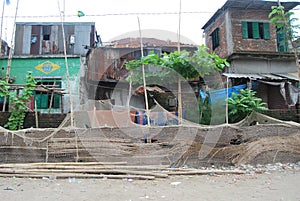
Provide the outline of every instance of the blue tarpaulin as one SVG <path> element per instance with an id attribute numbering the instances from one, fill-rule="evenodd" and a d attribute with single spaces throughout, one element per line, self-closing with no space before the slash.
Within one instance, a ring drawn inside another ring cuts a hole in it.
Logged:
<path id="1" fill-rule="evenodd" d="M 218 101 L 225 101 L 226 99 L 226 94 L 227 89 L 225 88 L 226 89 L 222 89 L 210 91 L 208 92 L 210 101 L 212 103 L 214 103 Z M 248 86 L 246 84 L 235 86 L 231 88 L 228 88 L 228 97 L 231 97 L 233 92 L 238 94 L 239 93 L 241 89 L 245 89 Z"/>
<path id="2" fill-rule="evenodd" d="M 201 90 L 199 91 L 200 95 L 200 97 L 204 100 L 206 96 L 208 96 L 210 101 L 210 103 L 221 102 L 226 100 L 226 94 L 227 89 L 225 88 L 223 89 L 209 91 L 205 93 L 205 92 Z M 247 88 L 247 84 L 242 84 L 244 85 L 238 85 L 231 88 L 228 88 L 228 96 L 229 98 L 233 95 L 231 94 L 234 93 L 239 94 L 241 89 L 243 89 Z M 252 84 L 252 89 L 256 89 L 257 88 L 257 84 L 258 83 L 254 82 Z"/>

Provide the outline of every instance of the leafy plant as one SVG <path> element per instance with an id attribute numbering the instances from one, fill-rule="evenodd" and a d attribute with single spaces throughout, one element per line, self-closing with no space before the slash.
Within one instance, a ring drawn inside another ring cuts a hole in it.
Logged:
<path id="1" fill-rule="evenodd" d="M 228 98 L 229 116 L 230 121 L 231 123 L 236 122 L 241 120 L 251 113 L 253 111 L 257 111 L 266 110 L 268 109 L 264 106 L 265 104 L 262 100 L 262 99 L 255 96 L 256 92 L 249 89 L 242 89 L 241 88 L 240 93 L 241 94 L 233 93 L 231 98 Z"/>
<path id="2" fill-rule="evenodd" d="M 26 77 L 26 84 L 23 89 L 21 94 L 18 95 L 14 92 L 9 91 L 8 83 L 5 81 L 0 81 L 0 96 L 4 96 L 9 97 L 10 105 L 11 103 L 10 112 L 11 114 L 5 127 L 9 128 L 11 130 L 15 130 L 23 128 L 23 125 L 25 117 L 25 113 L 26 109 L 27 109 L 26 104 L 32 95 L 33 91 L 34 91 L 36 82 L 35 81 L 33 76 L 31 72 L 28 72 L 27 76 Z"/>
<path id="3" fill-rule="evenodd" d="M 225 59 L 220 58 L 218 55 L 213 52 L 214 53 L 209 53 L 208 49 L 206 46 L 202 45 L 198 47 L 198 48 L 194 53 L 189 59 L 189 62 L 193 67 L 198 72 L 200 77 L 202 77 L 211 73 L 219 71 L 222 71 L 224 67 L 228 67 L 230 66 L 229 62 Z"/>
<path id="4" fill-rule="evenodd" d="M 285 41 L 283 42 L 289 42 L 292 48 L 294 54 L 296 65 L 298 68 L 298 75 L 300 78 L 300 68 L 298 52 L 297 47 L 298 40 L 300 39 L 299 35 L 300 25 L 298 24 L 297 23 L 298 19 L 297 18 L 293 18 L 294 14 L 293 12 L 286 12 L 284 6 L 282 6 L 279 0 L 278 1 L 278 6 L 273 6 L 271 7 L 272 11 L 269 14 L 270 22 L 275 26 L 276 30 L 279 30 L 279 33 L 284 35 L 285 37 Z"/>
<path id="5" fill-rule="evenodd" d="M 177 51 L 167 54 L 166 53 L 161 57 L 153 52 L 143 57 L 139 60 L 130 61 L 125 64 L 126 68 L 131 71 L 131 73 L 127 80 L 131 80 L 135 83 L 141 83 L 143 82 L 141 74 L 141 71 L 132 71 L 133 70 L 138 69 L 144 64 L 146 68 L 147 65 L 153 68 L 161 68 L 155 72 L 150 70 L 148 70 L 145 76 L 148 83 L 162 83 L 154 81 L 163 81 L 163 83 L 168 84 L 176 82 L 178 83 L 178 110 L 181 111 L 181 93 L 180 88 L 181 80 L 180 76 L 187 80 L 202 77 L 209 74 L 214 72 L 221 71 L 225 66 L 229 67 L 229 63 L 224 59 L 222 59 L 214 53 L 209 53 L 208 48 L 203 45 L 198 47 L 196 51 L 192 54 L 185 50 L 179 52 Z M 187 119 L 195 121 L 198 123 L 199 115 L 199 110 L 187 110 Z"/>
<path id="6" fill-rule="evenodd" d="M 162 68 L 172 69 L 186 79 L 201 77 L 217 71 L 221 71 L 225 66 L 229 67 L 229 63 L 224 59 L 220 58 L 219 56 L 214 53 L 209 53 L 208 48 L 201 44 L 193 54 L 185 50 L 178 52 L 176 51 L 169 54 L 165 53 L 162 57 L 152 51 L 147 55 L 138 60 L 133 60 L 126 62 L 125 66 L 128 70 L 132 70 L 139 69 L 143 64 L 146 66 L 150 66 L 153 68 L 161 68 L 156 72 L 147 71 L 146 76 L 147 79 L 151 79 L 151 77 L 155 77 L 165 81 L 171 81 L 175 82 L 174 78 L 174 74 L 170 73 L 170 70 L 165 70 Z M 142 78 L 140 74 L 135 72 L 136 74 L 132 74 L 127 80 L 131 79 L 136 83 L 142 83 Z"/>
<path id="7" fill-rule="evenodd" d="M 300 29 L 300 25 L 298 24 L 296 24 L 298 19 L 293 17 L 295 13 L 293 12 L 286 12 L 284 7 L 280 5 L 278 6 L 273 6 L 271 7 L 272 11 L 269 14 L 270 22 L 274 25 L 277 30 L 280 30 L 280 32 L 285 34 L 286 38 L 286 40 L 288 40 L 291 42 L 295 41 L 298 37 L 299 38 L 298 30 Z"/>

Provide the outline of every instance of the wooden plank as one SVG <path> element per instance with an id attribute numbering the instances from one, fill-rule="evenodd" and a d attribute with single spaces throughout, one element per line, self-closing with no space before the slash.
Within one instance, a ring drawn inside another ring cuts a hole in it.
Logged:
<path id="1" fill-rule="evenodd" d="M 63 173 L 65 174 L 0 174 L 0 177 L 7 177 L 26 178 L 53 178 L 57 179 L 74 178 L 79 178 L 84 179 L 88 178 L 103 179 L 103 178 L 110 179 L 127 179 L 146 180 L 154 180 L 155 178 L 154 176 L 134 175 L 107 175 L 87 174 L 69 174 Z"/>

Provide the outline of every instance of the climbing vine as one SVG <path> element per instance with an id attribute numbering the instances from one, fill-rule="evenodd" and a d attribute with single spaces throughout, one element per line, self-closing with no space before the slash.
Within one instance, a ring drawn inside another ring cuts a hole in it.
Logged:
<path id="1" fill-rule="evenodd" d="M 22 90 L 22 94 L 17 94 L 13 91 L 9 91 L 8 83 L 5 81 L 1 80 L 0 83 L 0 96 L 5 97 L 9 97 L 9 101 L 11 106 L 10 108 L 10 112 L 11 114 L 9 118 L 7 124 L 6 122 L 5 127 L 11 130 L 17 130 L 23 128 L 24 121 L 25 117 L 25 112 L 27 109 L 26 104 L 32 95 L 35 88 L 36 83 L 34 79 L 34 77 L 31 72 L 28 72 L 27 76 L 26 77 L 26 84 Z"/>

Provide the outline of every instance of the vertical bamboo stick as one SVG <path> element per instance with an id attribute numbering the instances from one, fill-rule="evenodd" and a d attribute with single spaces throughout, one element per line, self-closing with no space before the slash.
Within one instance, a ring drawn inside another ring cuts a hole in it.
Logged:
<path id="1" fill-rule="evenodd" d="M 38 119 L 38 114 L 36 100 L 34 100 L 34 104 L 35 118 L 36 128 L 39 128 Z"/>
<path id="2" fill-rule="evenodd" d="M 226 124 L 227 126 L 229 122 L 228 115 L 228 105 L 229 91 L 228 92 L 229 84 L 229 79 L 227 75 L 226 80 Z"/>
<path id="3" fill-rule="evenodd" d="M 11 41 L 11 45 L 8 58 L 6 73 L 6 77 L 5 79 L 7 83 L 8 83 L 10 75 L 10 71 L 11 67 L 12 58 L 14 46 L 13 42 L 14 42 L 15 29 L 16 25 L 16 19 L 18 11 L 19 0 L 17 0 L 16 9 L 14 19 L 12 34 Z M 5 110 L 7 99 L 7 97 L 4 97 L 3 110 L 2 108 L 3 113 Z M 2 40 L 1 42 L 1 47 L 2 45 Z"/>
<path id="4" fill-rule="evenodd" d="M 6 0 L 3 0 L 2 15 L 1 19 L 1 23 L 0 38 L 0 44 L 1 42 L 0 49 L 0 56 L 2 56 L 2 38 L 3 24 L 4 14 L 5 8 L 5 4 Z"/>
<path id="5" fill-rule="evenodd" d="M 145 101 L 146 109 L 147 121 L 147 125 L 150 126 L 150 115 L 148 102 L 148 98 L 146 86 L 145 69 L 145 67 L 143 61 L 142 62 L 142 71 L 143 83 L 144 91 Z M 140 21 L 138 17 L 139 32 L 140 38 L 141 55 L 142 59 L 144 56 L 143 48 L 142 37 L 140 25 Z"/>
<path id="6" fill-rule="evenodd" d="M 56 81 L 54 81 L 52 88 L 53 88 L 52 91 L 51 95 L 50 102 L 48 110 L 48 113 L 49 115 L 52 107 L 52 104 L 54 96 L 54 90 L 56 83 Z"/>
<path id="7" fill-rule="evenodd" d="M 73 108 L 72 94 L 71 89 L 70 77 L 69 73 L 68 62 L 66 48 L 66 41 L 64 29 L 64 12 L 66 11 L 61 12 L 59 1 L 60 0 L 57 0 L 60 13 L 61 20 L 62 32 L 63 36 L 64 54 L 66 69 L 66 74 L 68 85 L 69 94 L 70 110 L 70 115 L 71 127 L 74 127 Z"/>
<path id="8" fill-rule="evenodd" d="M 181 85 L 181 78 L 179 74 L 178 76 L 178 124 L 180 125 L 182 122 L 182 102 Z M 180 4 L 179 7 L 179 20 L 178 37 L 177 47 L 178 49 L 178 53 L 180 53 L 180 37 L 181 33 L 180 35 L 181 27 L 181 0 L 178 1 L 180 1 L 179 4 Z"/>

